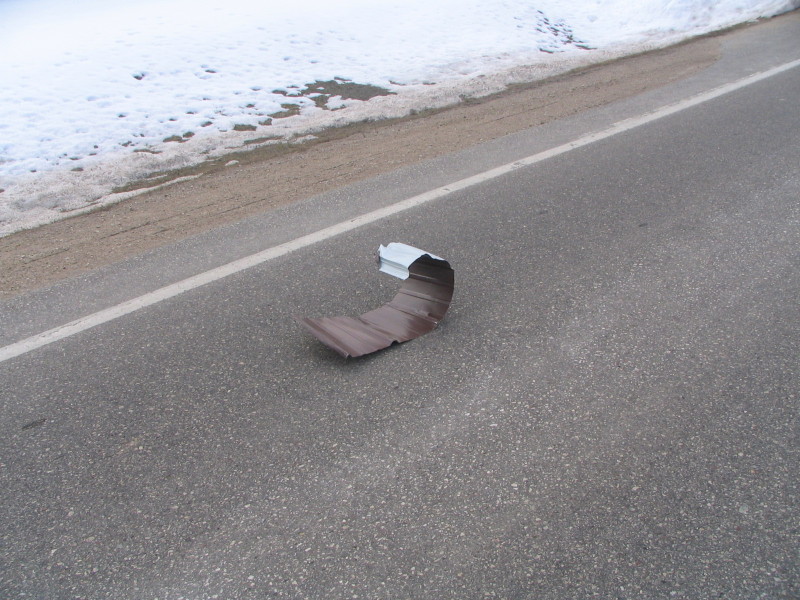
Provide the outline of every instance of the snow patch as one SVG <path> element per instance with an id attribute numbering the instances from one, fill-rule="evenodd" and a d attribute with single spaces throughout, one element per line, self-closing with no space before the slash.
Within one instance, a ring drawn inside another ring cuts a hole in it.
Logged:
<path id="1" fill-rule="evenodd" d="M 4 0 L 0 5 L 0 77 L 5 91 L 0 101 L 0 236 L 120 199 L 111 192 L 162 171 L 182 168 L 254 145 L 301 139 L 323 129 L 367 119 L 391 118 L 499 91 L 509 84 L 540 79 L 577 66 L 659 46 L 752 19 L 774 15 L 795 7 L 791 0 L 645 0 L 635 3 L 624 0 L 540 0 L 534 4 L 492 0 L 385 0 L 305 1 L 302 14 L 286 3 L 258 0 L 192 2 L 188 0 L 83 0 L 77 4 L 53 0 Z"/>

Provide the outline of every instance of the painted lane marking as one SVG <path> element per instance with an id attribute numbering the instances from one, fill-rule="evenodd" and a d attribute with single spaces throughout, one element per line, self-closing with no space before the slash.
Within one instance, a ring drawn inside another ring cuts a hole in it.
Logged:
<path id="1" fill-rule="evenodd" d="M 800 60 L 795 60 L 663 107 L 651 112 L 623 120 L 599 132 L 591 133 L 561 145 L 414 196 L 383 208 L 372 211 L 207 271 L 106 309 L 102 310 L 60 326 L 0 348 L 0 363 L 134 312 L 282 256 L 443 197 L 453 193 L 496 178 L 522 168 L 631 130 L 738 90 L 799 66 Z"/>

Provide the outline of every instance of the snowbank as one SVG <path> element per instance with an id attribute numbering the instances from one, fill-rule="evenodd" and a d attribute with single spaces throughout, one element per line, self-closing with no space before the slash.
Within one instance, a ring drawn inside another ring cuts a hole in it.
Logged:
<path id="1" fill-rule="evenodd" d="M 797 6 L 794 0 L 643 0 L 635 4 L 625 0 L 539 0 L 534 4 L 493 0 L 388 0 L 304 1 L 302 12 L 289 3 L 242 0 L 236 3 L 177 0 L 84 0 L 73 4 L 54 0 L 6 0 L 0 4 L 0 78 L 4 88 L 0 110 L 0 236 L 120 199 L 112 190 L 160 171 L 191 165 L 242 147 L 284 140 L 355 121 L 403 116 L 411 111 L 451 104 L 466 96 L 486 95 L 515 82 L 536 80 L 580 65 L 660 46 L 753 19 L 778 14 Z"/>

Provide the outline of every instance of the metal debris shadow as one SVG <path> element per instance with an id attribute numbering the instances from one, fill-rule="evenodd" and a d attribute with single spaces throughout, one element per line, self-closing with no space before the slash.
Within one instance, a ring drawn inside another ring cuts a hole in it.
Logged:
<path id="1" fill-rule="evenodd" d="M 379 270 L 404 280 L 403 285 L 391 301 L 376 309 L 354 318 L 342 316 L 317 318 L 293 317 L 302 327 L 326 345 L 344 357 L 359 357 L 421 336 L 433 330 L 444 317 L 451 303 L 454 289 L 454 273 L 448 262 L 440 257 L 406 244 L 391 243 L 378 249 Z"/>

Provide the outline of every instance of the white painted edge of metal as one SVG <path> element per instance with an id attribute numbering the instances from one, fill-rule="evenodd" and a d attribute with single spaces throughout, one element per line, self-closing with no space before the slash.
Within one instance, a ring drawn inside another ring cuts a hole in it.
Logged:
<path id="1" fill-rule="evenodd" d="M 800 66 L 800 60 L 795 60 L 718 87 L 641 115 L 620 121 L 601 131 L 588 134 L 558 146 L 431 190 L 272 247 L 116 305 L 0 348 L 0 362 L 6 361 L 147 307 L 290 253 L 443 197 L 450 194 L 493 179 L 522 168 L 631 130 L 709 101 Z"/>
<path id="2" fill-rule="evenodd" d="M 445 260 L 440 257 L 428 252 L 404 243 L 392 242 L 386 246 L 380 245 L 378 250 L 379 262 L 379 270 L 383 272 L 403 280 L 409 277 L 409 268 L 412 263 L 422 256 L 426 255 L 438 260 Z"/>

